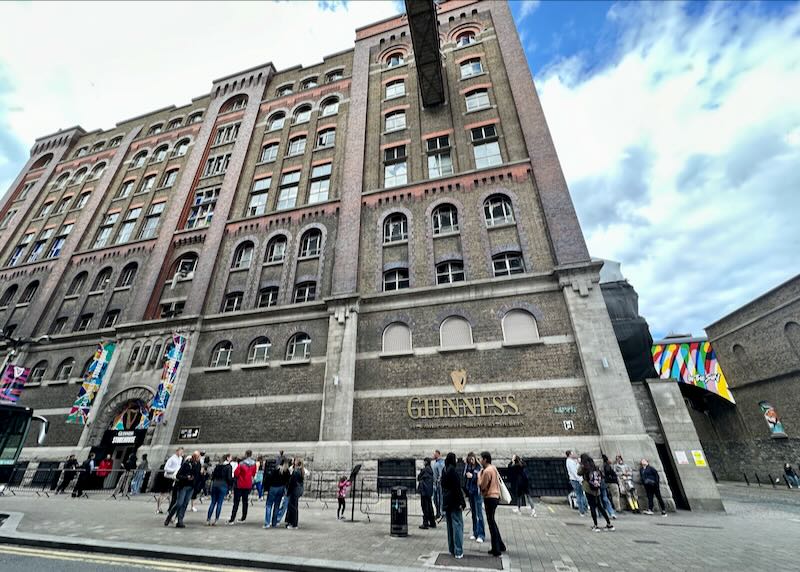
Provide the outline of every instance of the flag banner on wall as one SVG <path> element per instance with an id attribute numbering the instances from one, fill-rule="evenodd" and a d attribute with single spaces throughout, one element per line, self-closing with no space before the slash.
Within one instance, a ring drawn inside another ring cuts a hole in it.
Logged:
<path id="1" fill-rule="evenodd" d="M 770 430 L 770 436 L 773 438 L 787 438 L 787 434 L 785 432 L 784 427 L 776 410 L 769 401 L 760 401 L 759 406 Z"/>
<path id="2" fill-rule="evenodd" d="M 661 379 L 675 379 L 682 383 L 690 384 L 714 393 L 731 402 L 735 402 L 711 345 L 707 340 L 693 342 L 669 344 L 653 344 L 651 351 L 654 366 Z"/>
<path id="3" fill-rule="evenodd" d="M 2 378 L 0 378 L 0 401 L 15 402 L 17 401 L 26 382 L 30 373 L 30 369 L 11 364 L 8 364 L 2 374 Z"/>
<path id="4" fill-rule="evenodd" d="M 83 382 L 78 395 L 67 418 L 66 422 L 69 423 L 85 425 L 95 398 L 101 386 L 110 361 L 115 349 L 115 343 L 98 344 L 97 349 L 84 377 Z"/>
<path id="5" fill-rule="evenodd" d="M 161 377 L 161 381 L 152 402 L 150 409 L 150 421 L 153 425 L 162 423 L 167 406 L 177 378 L 177 373 L 187 346 L 188 341 L 186 337 L 180 334 L 174 333 L 172 336 L 172 342 L 165 353 L 164 364 Z"/>

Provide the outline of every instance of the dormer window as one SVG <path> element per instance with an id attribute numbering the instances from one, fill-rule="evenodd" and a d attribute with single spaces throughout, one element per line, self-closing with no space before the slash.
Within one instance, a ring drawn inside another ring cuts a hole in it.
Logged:
<path id="1" fill-rule="evenodd" d="M 309 78 L 303 81 L 301 85 L 301 89 L 304 90 L 313 89 L 311 88 L 317 87 L 318 83 L 316 77 L 312 78 Z"/>

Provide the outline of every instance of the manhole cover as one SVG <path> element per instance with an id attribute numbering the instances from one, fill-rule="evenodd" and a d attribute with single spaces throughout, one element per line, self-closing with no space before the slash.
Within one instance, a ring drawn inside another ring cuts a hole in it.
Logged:
<path id="1" fill-rule="evenodd" d="M 448 553 L 440 553 L 434 564 L 437 566 L 442 566 L 458 568 L 473 569 L 503 570 L 502 559 L 487 555 L 465 554 L 462 559 L 456 559 Z"/>

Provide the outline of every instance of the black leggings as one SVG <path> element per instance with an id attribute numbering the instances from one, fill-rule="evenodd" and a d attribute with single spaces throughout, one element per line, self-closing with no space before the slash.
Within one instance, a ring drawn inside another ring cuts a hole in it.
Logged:
<path id="1" fill-rule="evenodd" d="M 653 486 L 649 486 L 645 485 L 646 492 L 648 501 L 648 509 L 653 512 L 654 506 L 654 496 L 658 501 L 661 508 L 662 512 L 665 512 L 665 505 L 658 485 Z"/>
<path id="2" fill-rule="evenodd" d="M 590 510 L 594 525 L 597 526 L 597 511 L 599 510 L 602 515 L 605 519 L 606 523 L 610 525 L 609 517 L 601 501 L 600 495 L 586 494 Z"/>
<path id="3" fill-rule="evenodd" d="M 338 503 L 337 512 L 337 518 L 340 518 L 345 516 L 345 509 L 346 509 L 345 505 L 346 503 L 345 498 L 339 497 L 337 499 Z"/>

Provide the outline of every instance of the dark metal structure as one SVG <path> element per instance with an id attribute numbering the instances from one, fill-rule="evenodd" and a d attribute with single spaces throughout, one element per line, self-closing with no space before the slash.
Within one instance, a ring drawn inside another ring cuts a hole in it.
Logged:
<path id="1" fill-rule="evenodd" d="M 433 107 L 445 103 L 445 95 L 439 39 L 437 15 L 434 0 L 405 0 L 406 11 L 412 39 L 415 63 L 417 71 L 422 100 L 424 107 Z"/>

